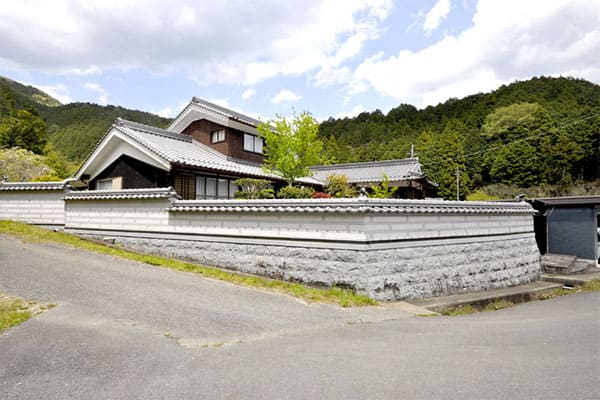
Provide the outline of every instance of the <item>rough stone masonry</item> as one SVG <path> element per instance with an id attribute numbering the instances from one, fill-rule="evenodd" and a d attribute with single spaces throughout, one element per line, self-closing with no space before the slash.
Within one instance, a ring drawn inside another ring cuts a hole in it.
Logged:
<path id="1" fill-rule="evenodd" d="M 386 301 L 429 297 L 517 285 L 539 279 L 540 259 L 533 232 L 533 210 L 528 204 L 520 202 L 455 202 L 436 200 L 323 199 L 319 200 L 213 200 L 193 201 L 177 200 L 170 190 L 99 192 L 72 192 L 65 199 L 66 206 L 65 229 L 71 232 L 110 240 L 132 249 L 260 275 L 321 286 L 337 286 L 351 288 L 377 299 Z"/>

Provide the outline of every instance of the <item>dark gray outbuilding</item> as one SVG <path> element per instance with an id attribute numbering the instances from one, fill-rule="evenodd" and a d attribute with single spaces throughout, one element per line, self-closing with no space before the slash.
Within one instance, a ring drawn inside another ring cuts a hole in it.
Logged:
<path id="1" fill-rule="evenodd" d="M 534 218 L 536 240 L 541 254 L 560 254 L 576 256 L 580 259 L 598 261 L 599 256 L 600 214 L 600 195 L 595 196 L 588 196 L 541 198 L 530 200 L 531 204 L 539 212 Z"/>

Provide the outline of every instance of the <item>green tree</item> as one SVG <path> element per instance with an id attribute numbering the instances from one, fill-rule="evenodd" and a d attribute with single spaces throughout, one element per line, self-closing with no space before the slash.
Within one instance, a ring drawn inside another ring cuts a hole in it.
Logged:
<path id="1" fill-rule="evenodd" d="M 388 175 L 384 173 L 382 176 L 382 181 L 377 185 L 370 185 L 371 193 L 368 197 L 375 198 L 392 198 L 398 189 L 398 187 L 390 187 L 389 183 L 389 179 Z"/>
<path id="2" fill-rule="evenodd" d="M 0 85 L 0 122 L 5 118 L 10 117 L 15 111 L 16 107 L 16 103 L 14 98 L 14 94 L 9 87 L 4 85 Z"/>
<path id="3" fill-rule="evenodd" d="M 498 183 L 503 183 L 527 187 L 541 183 L 570 185 L 573 167 L 583 156 L 583 152 L 579 144 L 571 140 L 556 124 L 546 109 L 537 103 L 519 103 L 499 108 L 488 116 L 482 128 L 482 134 L 487 138 L 489 146 L 494 150 L 487 152 L 484 163 L 484 169 L 488 169 L 491 182 Z"/>
<path id="4" fill-rule="evenodd" d="M 14 112 L 13 115 L 3 119 L 0 123 L 0 147 L 19 147 L 33 152 L 37 154 L 42 154 L 47 141 L 47 136 L 46 125 L 44 121 L 33 107 L 29 106 L 25 106 L 25 108 Z"/>
<path id="5" fill-rule="evenodd" d="M 305 111 L 298 115 L 294 115 L 291 121 L 278 115 L 275 120 L 268 121 L 270 125 L 260 124 L 257 128 L 265 141 L 265 151 L 266 159 L 263 167 L 267 172 L 281 175 L 288 183 L 290 187 L 295 179 L 310 175 L 309 167 L 321 163 L 323 143 L 317 138 L 318 124 L 311 114 Z"/>
<path id="6" fill-rule="evenodd" d="M 356 196 L 356 190 L 348 182 L 346 175 L 338 175 L 332 174 L 327 177 L 324 187 L 325 192 L 335 198 L 348 198 Z"/>
<path id="7" fill-rule="evenodd" d="M 464 199 L 468 192 L 469 177 L 466 172 L 464 151 L 461 143 L 459 139 L 459 135 L 463 126 L 458 121 L 451 119 L 446 124 L 442 133 L 438 134 L 432 134 L 427 131 L 423 132 L 420 137 L 418 143 L 418 153 L 423 164 L 423 168 L 428 177 L 438 184 L 438 195 L 449 200 L 456 200 L 456 182 L 457 178 L 456 173 L 458 169 L 459 176 L 459 194 L 461 199 Z"/>

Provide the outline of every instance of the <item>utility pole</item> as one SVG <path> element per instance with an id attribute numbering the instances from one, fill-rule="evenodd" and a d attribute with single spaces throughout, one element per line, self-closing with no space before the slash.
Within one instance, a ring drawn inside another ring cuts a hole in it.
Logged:
<path id="1" fill-rule="evenodd" d="M 414 158 L 414 144 L 411 144 L 410 154 L 410 158 Z"/>
<path id="2" fill-rule="evenodd" d="M 460 173 L 458 165 L 456 168 L 456 200 L 459 201 L 460 189 Z"/>

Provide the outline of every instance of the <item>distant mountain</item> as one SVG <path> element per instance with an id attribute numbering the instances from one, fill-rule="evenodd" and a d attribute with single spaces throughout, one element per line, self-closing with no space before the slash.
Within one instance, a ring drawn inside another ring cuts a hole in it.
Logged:
<path id="1" fill-rule="evenodd" d="M 64 105 L 46 93 L 34 87 L 24 85 L 7 78 L 0 77 L 0 86 L 8 86 L 12 91 L 17 107 L 22 108 L 26 103 L 34 106 L 45 121 L 48 127 L 49 137 L 49 142 L 53 144 L 56 149 L 72 161 L 79 162 L 83 160 L 118 116 L 123 118 L 142 123 L 160 127 L 166 127 L 170 120 L 151 113 L 111 105 L 105 106 L 89 103 L 71 103 Z"/>
<path id="2" fill-rule="evenodd" d="M 59 101 L 46 93 L 32 86 L 24 85 L 11 79 L 0 76 L 0 86 L 6 86 L 12 89 L 17 107 L 20 108 L 26 104 L 31 104 L 35 106 L 40 105 L 51 107 L 58 107 L 62 105 Z"/>

